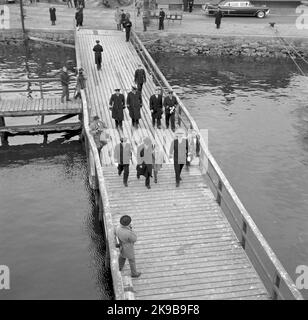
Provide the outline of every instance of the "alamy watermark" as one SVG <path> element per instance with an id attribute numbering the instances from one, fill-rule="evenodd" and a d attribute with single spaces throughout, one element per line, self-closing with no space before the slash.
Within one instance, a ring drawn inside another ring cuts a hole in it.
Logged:
<path id="1" fill-rule="evenodd" d="M 0 30 L 3 29 L 10 29 L 10 14 L 9 7 L 5 5 L 0 5 Z"/>
<path id="2" fill-rule="evenodd" d="M 302 5 L 301 5 L 296 8 L 296 13 L 299 14 L 300 14 L 297 18 L 295 23 L 298 30 L 308 29 L 308 6 Z"/>
<path id="3" fill-rule="evenodd" d="M 300 265 L 296 267 L 295 273 L 300 275 L 296 278 L 296 282 L 295 283 L 298 290 L 306 289 L 307 291 L 308 287 L 308 266 L 306 265 Z"/>
<path id="4" fill-rule="evenodd" d="M 0 290 L 5 289 L 7 290 L 10 289 L 10 271 L 8 266 L 4 265 L 0 265 Z"/>

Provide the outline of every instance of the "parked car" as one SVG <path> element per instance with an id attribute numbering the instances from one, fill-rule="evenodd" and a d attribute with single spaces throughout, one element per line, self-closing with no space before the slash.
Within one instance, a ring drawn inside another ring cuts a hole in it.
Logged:
<path id="1" fill-rule="evenodd" d="M 249 16 L 261 18 L 265 18 L 269 14 L 270 10 L 267 6 L 256 6 L 252 5 L 249 1 L 222 1 L 216 4 L 211 4 L 207 3 L 202 7 L 207 15 L 215 15 L 219 6 L 224 16 Z"/>

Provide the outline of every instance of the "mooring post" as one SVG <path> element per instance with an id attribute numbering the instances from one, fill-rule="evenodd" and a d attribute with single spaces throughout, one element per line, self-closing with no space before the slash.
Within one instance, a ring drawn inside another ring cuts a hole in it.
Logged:
<path id="1" fill-rule="evenodd" d="M 1 138 L 1 142 L 2 146 L 7 146 L 8 144 L 8 137 L 6 133 L 2 133 L 0 134 Z M 0 127 L 5 127 L 5 122 L 4 117 L 0 116 Z"/>

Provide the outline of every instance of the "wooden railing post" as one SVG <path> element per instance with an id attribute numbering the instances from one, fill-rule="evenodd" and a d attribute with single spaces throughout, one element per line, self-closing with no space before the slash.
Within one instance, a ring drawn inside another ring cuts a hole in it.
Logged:
<path id="1" fill-rule="evenodd" d="M 3 146 L 7 146 L 8 144 L 8 137 L 6 133 L 2 133 L 0 134 L 1 138 L 1 145 Z M 0 127 L 5 127 L 5 121 L 4 117 L 0 116 Z"/>

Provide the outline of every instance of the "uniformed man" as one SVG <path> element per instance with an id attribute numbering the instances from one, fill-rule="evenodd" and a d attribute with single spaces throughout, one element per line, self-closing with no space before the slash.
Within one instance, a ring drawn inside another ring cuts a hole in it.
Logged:
<path id="1" fill-rule="evenodd" d="M 161 119 L 163 112 L 163 104 L 162 100 L 161 89 L 158 87 L 157 87 L 154 94 L 150 97 L 150 102 L 149 100 L 151 114 L 152 116 L 152 124 L 154 128 L 156 123 L 157 121 L 157 128 L 160 129 L 161 129 Z"/>
<path id="2" fill-rule="evenodd" d="M 143 83 L 147 82 L 146 81 L 146 77 L 145 70 L 143 69 L 141 64 L 138 64 L 138 68 L 135 72 L 134 81 L 136 85 L 137 83 L 138 92 L 139 90 L 140 94 L 142 93 L 142 89 Z"/>
<path id="3" fill-rule="evenodd" d="M 119 241 L 120 252 L 119 259 L 119 268 L 121 272 L 127 259 L 128 259 L 130 266 L 131 271 L 131 275 L 134 279 L 140 277 L 141 273 L 137 271 L 136 266 L 135 258 L 134 245 L 137 240 L 137 236 L 132 227 L 131 222 L 131 216 L 125 215 L 120 218 L 120 225 L 116 228 L 115 233 Z"/>
<path id="4" fill-rule="evenodd" d="M 169 122 L 171 122 L 171 128 L 174 133 L 175 129 L 175 111 L 178 104 L 177 100 L 175 96 L 173 96 L 173 92 L 171 89 L 168 93 L 168 96 L 164 99 L 165 115 L 166 127 L 168 130 L 169 126 Z"/>
<path id="5" fill-rule="evenodd" d="M 112 118 L 115 119 L 115 123 L 116 129 L 120 128 L 121 131 L 123 131 L 123 127 L 122 123 L 124 118 L 124 114 L 123 110 L 125 109 L 125 100 L 124 95 L 120 93 L 120 89 L 115 89 L 115 93 L 111 95 L 110 102 L 109 100 L 110 110 L 112 110 Z"/>
<path id="6" fill-rule="evenodd" d="M 140 92 L 139 92 L 135 86 L 132 86 L 132 91 L 128 93 L 127 100 L 127 105 L 129 110 L 129 114 L 132 120 L 132 126 L 136 128 L 138 128 L 139 122 L 140 117 L 141 119 L 141 113 L 140 109 L 142 108 L 142 101 Z"/>
<path id="7" fill-rule="evenodd" d="M 165 13 L 162 8 L 160 8 L 159 17 L 159 30 L 164 30 L 164 25 Z"/>
<path id="8" fill-rule="evenodd" d="M 185 132 L 183 129 L 179 128 L 176 132 L 176 136 L 174 140 L 172 142 L 170 147 L 169 158 L 173 158 L 175 174 L 176 183 L 176 187 L 179 187 L 181 179 L 181 177 L 180 177 L 182 169 L 184 165 L 187 161 L 189 145 L 188 147 L 188 141 L 185 137 Z"/>
<path id="9" fill-rule="evenodd" d="M 96 40 L 96 44 L 93 49 L 93 50 L 95 53 L 95 63 L 97 66 L 97 70 L 101 70 L 102 55 L 100 54 L 103 52 L 103 48 L 100 44 L 100 41 L 98 40 Z"/>
<path id="10" fill-rule="evenodd" d="M 119 177 L 121 175 L 124 170 L 123 180 L 123 183 L 126 188 L 128 185 L 129 170 L 129 166 L 132 154 L 131 147 L 130 143 L 127 142 L 127 138 L 123 137 L 120 139 L 120 143 L 115 146 L 114 155 L 115 162 L 117 163 L 118 173 Z"/>

